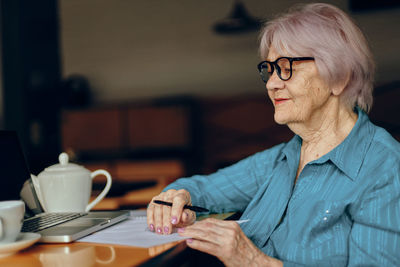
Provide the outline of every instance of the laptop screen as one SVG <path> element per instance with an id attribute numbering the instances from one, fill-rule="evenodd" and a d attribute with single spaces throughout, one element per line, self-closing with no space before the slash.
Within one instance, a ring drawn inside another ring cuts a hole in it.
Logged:
<path id="1" fill-rule="evenodd" d="M 0 131 L 0 201 L 7 200 L 17 200 L 21 198 L 19 194 L 25 181 L 30 178 L 30 174 L 16 132 L 12 131 Z"/>

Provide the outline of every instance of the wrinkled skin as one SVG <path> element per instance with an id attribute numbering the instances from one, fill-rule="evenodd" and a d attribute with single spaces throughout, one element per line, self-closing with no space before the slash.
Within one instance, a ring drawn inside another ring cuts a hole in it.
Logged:
<path id="1" fill-rule="evenodd" d="M 281 262 L 273 258 L 267 256 L 252 243 L 243 232 L 238 224 L 233 221 L 226 221 L 210 218 L 209 218 L 187 227 L 178 229 L 178 233 L 182 236 L 191 237 L 186 242 L 189 247 L 215 256 L 223 262 L 227 266 L 282 266 Z"/>
<path id="2" fill-rule="evenodd" d="M 187 209 L 183 209 L 184 205 L 191 205 L 191 198 L 189 193 L 185 190 L 173 190 L 173 189 L 161 193 L 153 198 L 147 209 L 147 218 L 148 228 L 152 231 L 158 234 L 168 234 L 172 233 L 173 229 L 177 227 L 182 227 L 190 225 L 194 223 L 196 219 L 196 213 L 192 211 Z M 172 208 L 168 206 L 153 203 L 154 200 L 160 200 L 170 202 L 174 203 L 173 204 Z"/>
<path id="3" fill-rule="evenodd" d="M 236 222 L 219 220 L 211 218 L 194 223 L 196 219 L 196 213 L 183 208 L 184 205 L 191 205 L 191 198 L 189 193 L 185 190 L 169 190 L 154 197 L 153 198 L 147 209 L 147 219 L 149 229 L 159 234 L 168 234 L 172 233 L 173 229 L 177 228 L 178 233 L 182 236 L 190 237 L 186 242 L 189 247 L 215 256 L 221 260 L 226 266 L 282 266 L 281 262 L 266 255 L 253 244 L 246 236 Z M 154 204 L 152 200 L 161 200 L 174 203 L 172 207 L 162 205 Z"/>

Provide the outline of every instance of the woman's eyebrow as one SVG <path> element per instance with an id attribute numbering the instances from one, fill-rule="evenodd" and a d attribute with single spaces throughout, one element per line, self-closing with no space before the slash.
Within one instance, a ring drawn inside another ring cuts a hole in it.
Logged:
<path id="1" fill-rule="evenodd" d="M 284 57 L 282 55 L 278 55 L 273 59 L 269 59 L 268 57 L 264 60 L 268 61 L 273 62 L 277 60 L 279 58 Z"/>

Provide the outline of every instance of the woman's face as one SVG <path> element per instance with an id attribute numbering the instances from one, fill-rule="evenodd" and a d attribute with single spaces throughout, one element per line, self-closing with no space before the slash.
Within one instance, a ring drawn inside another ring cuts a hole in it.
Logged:
<path id="1" fill-rule="evenodd" d="M 314 61 L 306 60 L 308 61 L 294 61 L 292 66 L 292 76 L 288 81 L 284 81 L 279 78 L 275 70 L 266 84 L 266 88 L 268 89 L 268 94 L 275 108 L 274 120 L 279 124 L 304 123 L 311 122 L 312 119 L 319 114 L 323 114 L 323 110 L 331 94 L 331 90 L 328 88 L 327 84 L 323 81 L 318 72 Z M 267 60 L 270 61 L 274 61 L 278 58 L 287 55 L 281 55 L 277 53 L 275 49 L 272 46 L 268 53 Z"/>

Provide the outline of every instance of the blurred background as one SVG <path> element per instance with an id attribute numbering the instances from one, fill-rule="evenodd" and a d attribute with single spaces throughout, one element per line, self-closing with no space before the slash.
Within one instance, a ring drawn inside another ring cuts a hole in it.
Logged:
<path id="1" fill-rule="evenodd" d="M 1 0 L 1 60 L 0 121 L 2 129 L 16 130 L 21 140 L 32 172 L 36 174 L 46 166 L 56 163 L 59 152 L 67 150 L 73 161 L 94 168 L 102 167 L 110 171 L 116 179 L 127 182 L 155 180 L 148 177 L 157 177 L 166 183 L 178 177 L 199 173 L 209 173 L 251 154 L 290 139 L 292 135 L 285 127 L 277 126 L 273 121 L 272 106 L 267 99 L 265 85 L 261 82 L 256 66 L 260 59 L 258 53 L 258 31 L 260 25 L 297 3 L 307 3 L 312 1 L 276 0 L 220 0 L 216 1 L 174 0 L 165 1 L 157 0 Z M 348 12 L 362 29 L 370 43 L 377 65 L 375 106 L 370 117 L 378 124 L 384 126 L 399 140 L 399 89 L 400 5 L 398 0 L 337 0 L 324 2 L 331 3 Z"/>

